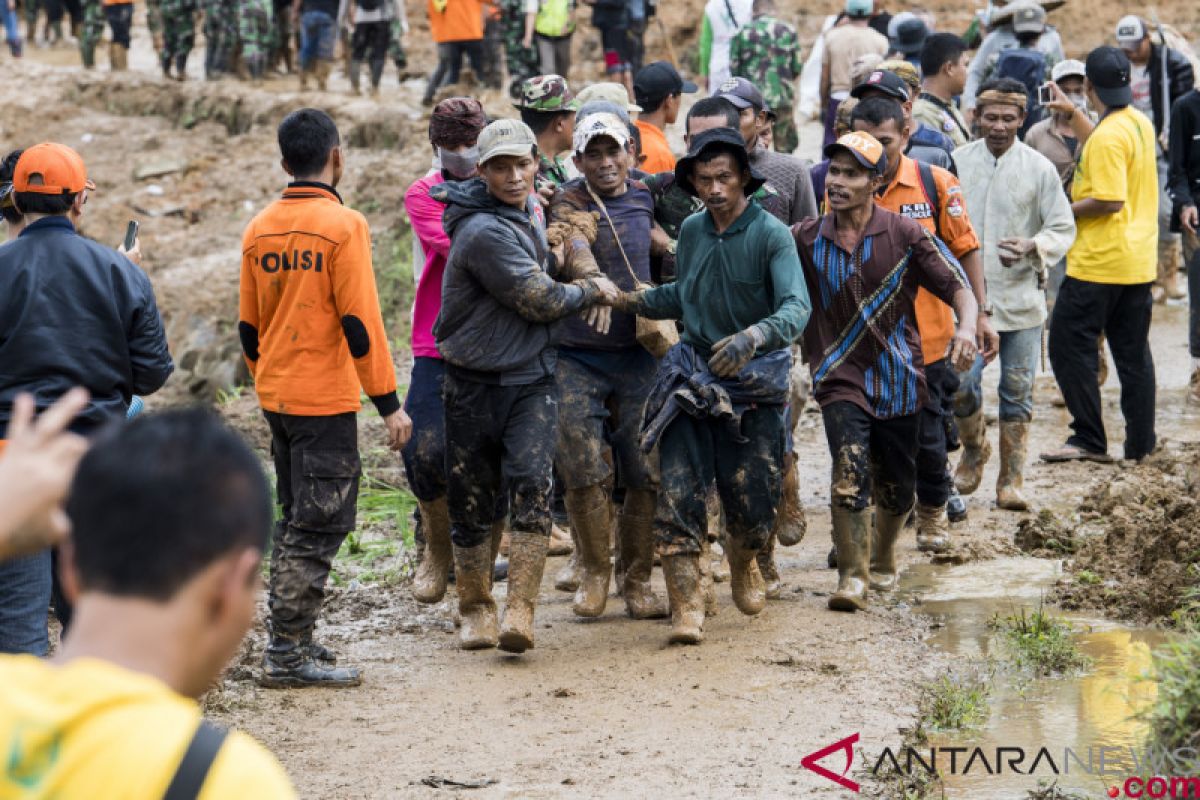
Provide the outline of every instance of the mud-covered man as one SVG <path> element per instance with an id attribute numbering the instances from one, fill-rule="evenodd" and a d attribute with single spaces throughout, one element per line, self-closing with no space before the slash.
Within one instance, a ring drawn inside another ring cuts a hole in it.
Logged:
<path id="1" fill-rule="evenodd" d="M 411 436 L 411 421 L 401 406 L 372 268 L 370 233 L 364 216 L 344 206 L 336 190 L 344 165 L 338 130 L 328 114 L 308 107 L 289 114 L 277 129 L 283 167 L 294 179 L 279 198 L 256 216 L 244 231 L 238 332 L 264 415 L 270 428 L 281 514 L 271 559 L 269 591 L 269 643 L 264 657 L 262 683 L 267 687 L 345 686 L 359 683 L 358 669 L 335 667 L 333 655 L 312 638 L 332 560 L 354 524 L 361 467 L 358 449 L 357 422 L 361 391 L 367 394 L 385 424 L 389 449 L 400 450 Z"/>
<path id="2" fill-rule="evenodd" d="M 591 267 L 590 274 L 566 284 L 579 251 L 562 245 L 551 250 L 533 187 L 538 168 L 536 137 L 523 122 L 502 119 L 487 126 L 479 136 L 479 179 L 433 187 L 432 196 L 448 204 L 443 220 L 451 243 L 443 284 L 441 311 L 434 327 L 437 347 L 446 363 L 444 388 L 449 510 L 461 623 L 460 644 L 465 649 L 499 648 L 520 654 L 534 645 L 533 618 L 551 531 L 550 497 L 558 418 L 557 386 L 555 382 L 557 321 L 584 311 L 599 330 L 608 327 L 608 309 L 593 308 L 616 297 L 615 286 Z M 504 508 L 502 492 L 507 494 L 511 530 L 507 605 L 499 633 L 491 591 L 492 531 Z"/>
<path id="3" fill-rule="evenodd" d="M 879 141 L 867 133 L 848 133 L 825 149 L 830 162 L 826 184 L 829 212 L 793 228 L 808 290 L 816 303 L 811 322 L 804 334 L 804 346 L 832 457 L 831 506 L 834 539 L 838 556 L 839 586 L 827 603 L 832 610 L 853 611 L 866 607 L 868 586 L 887 591 L 895 585 L 894 542 L 914 504 L 920 411 L 928 391 L 914 306 L 918 286 L 953 306 L 957 319 L 948 358 L 958 369 L 968 368 L 976 356 L 975 327 L 978 307 L 964 271 L 946 246 L 916 221 L 888 211 L 874 201 L 875 192 L 885 185 L 888 156 Z"/>
<path id="4" fill-rule="evenodd" d="M 687 155 L 676 165 L 677 182 L 703 202 L 705 210 L 686 219 L 681 228 L 676 250 L 677 276 L 674 283 L 618 297 L 617 308 L 651 318 L 683 320 L 682 341 L 664 357 L 647 407 L 642 442 L 644 452 L 658 446 L 661 480 L 655 523 L 671 607 L 671 643 L 699 643 L 703 636 L 705 605 L 701 589 L 700 552 L 708 524 L 706 502 L 709 487 L 715 483 L 726 516 L 732 592 L 736 605 L 746 615 L 760 614 L 766 603 L 765 585 L 755 558 L 772 530 L 781 495 L 785 450 L 784 408 L 789 399 L 790 347 L 804 329 L 811 307 L 794 245 L 786 227 L 750 199 L 765 179 L 753 168 L 741 134 L 730 127 L 717 127 L 693 138 Z"/>
<path id="5" fill-rule="evenodd" d="M 612 525 L 609 487 L 615 484 L 624 490 L 624 503 L 617 517 L 617 532 L 624 571 L 618 591 L 624 597 L 628 614 L 636 619 L 666 616 L 665 604 L 651 592 L 649 581 L 653 562 L 653 525 L 657 491 L 637 442 L 643 411 L 656 371 L 656 359 L 637 342 L 634 316 L 616 311 L 607 332 L 591 330 L 581 318 L 564 322 L 557 368 L 560 411 L 556 465 L 566 488 L 565 503 L 580 546 L 579 563 L 582 571 L 573 607 L 578 616 L 595 617 L 604 613 L 610 578 L 609 542 Z M 613 113 L 596 113 L 582 121 L 574 134 L 574 163 L 584 177 L 566 182 L 551 204 L 551 219 L 566 222 L 581 213 L 600 217 L 592 252 L 601 271 L 625 292 L 649 282 L 653 200 L 644 184 L 628 179 L 632 160 L 628 125 Z"/>

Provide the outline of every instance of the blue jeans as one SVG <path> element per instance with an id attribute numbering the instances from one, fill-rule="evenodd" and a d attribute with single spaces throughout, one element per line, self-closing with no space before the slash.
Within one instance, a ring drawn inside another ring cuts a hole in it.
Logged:
<path id="1" fill-rule="evenodd" d="M 1043 326 L 1023 330 L 1000 332 L 1000 353 L 1001 377 L 998 389 L 1000 402 L 999 416 L 1000 422 L 1028 422 L 1032 420 L 1033 398 L 1033 387 L 1040 359 Z M 978 357 L 971 369 L 960 375 L 961 385 L 955 399 L 955 416 L 962 418 L 969 417 L 982 406 L 982 376 L 984 365 L 982 357 Z"/>
<path id="2" fill-rule="evenodd" d="M 308 11 L 303 13 L 300 19 L 301 32 L 300 65 L 302 69 L 307 69 L 318 59 L 329 61 L 333 59 L 336 36 L 336 25 L 332 16 L 320 11 Z"/>
<path id="3" fill-rule="evenodd" d="M 45 656 L 49 649 L 47 617 L 51 596 L 51 553 L 48 549 L 35 555 L 14 559 L 0 564 L 0 653 Z"/>

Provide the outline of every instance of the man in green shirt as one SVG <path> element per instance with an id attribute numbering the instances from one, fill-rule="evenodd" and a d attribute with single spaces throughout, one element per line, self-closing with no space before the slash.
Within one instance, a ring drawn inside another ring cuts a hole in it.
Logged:
<path id="1" fill-rule="evenodd" d="M 714 481 L 726 515 L 732 594 L 738 609 L 750 616 L 762 611 L 766 601 L 764 580 L 754 559 L 772 531 L 781 495 L 785 448 L 784 408 L 787 403 L 792 346 L 804 329 L 812 308 L 789 229 L 750 199 L 765 179 L 752 168 L 739 131 L 720 126 L 693 137 L 689 154 L 677 163 L 676 182 L 703 202 L 705 210 L 688 218 L 679 229 L 676 282 L 618 297 L 615 307 L 651 318 L 683 320 L 682 342 L 664 356 L 646 411 L 642 445 L 644 451 L 659 447 L 661 483 L 655 522 L 670 602 L 673 643 L 700 643 L 705 614 L 700 585 L 701 538 L 707 531 L 706 494 Z"/>

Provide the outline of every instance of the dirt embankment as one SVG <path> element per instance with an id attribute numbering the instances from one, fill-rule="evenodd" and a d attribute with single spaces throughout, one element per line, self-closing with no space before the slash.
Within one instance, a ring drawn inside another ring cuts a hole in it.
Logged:
<path id="1" fill-rule="evenodd" d="M 1072 519 L 1045 513 L 1022 522 L 1016 538 L 1018 546 L 1030 552 L 1055 557 L 1067 556 L 1068 576 L 1056 587 L 1055 600 L 1065 608 L 1099 610 L 1116 618 L 1147 622 L 1176 623 L 1186 616 L 1194 618 L 1200 608 L 1200 456 L 1200 445 L 1186 444 L 1166 450 L 1095 485 L 1086 494 Z"/>

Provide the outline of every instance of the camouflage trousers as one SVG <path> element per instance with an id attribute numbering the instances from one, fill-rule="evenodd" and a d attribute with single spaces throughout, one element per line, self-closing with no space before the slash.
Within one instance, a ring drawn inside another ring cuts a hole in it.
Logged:
<path id="1" fill-rule="evenodd" d="M 774 109 L 778 117 L 773 125 L 773 147 L 778 152 L 789 154 L 793 153 L 799 146 L 799 135 L 794 116 L 794 109 L 790 107 L 781 107 Z"/>
<path id="2" fill-rule="evenodd" d="M 698 553 L 709 528 L 707 498 L 714 483 L 726 516 L 727 535 L 747 549 L 758 550 L 765 545 L 775 522 L 776 509 L 781 501 L 785 448 L 784 406 L 763 406 L 743 412 L 740 435 L 745 441 L 739 443 L 737 429 L 716 418 L 697 419 L 681 412 L 664 430 L 659 441 L 660 463 L 660 487 L 655 518 L 658 554 L 665 556 Z"/>
<path id="3" fill-rule="evenodd" d="M 206 77 L 212 78 L 228 72 L 231 67 L 231 60 L 238 36 L 236 4 L 231 0 L 204 0 L 204 33 L 206 41 L 205 68 Z"/>
<path id="4" fill-rule="evenodd" d="M 103 36 L 105 25 L 105 18 L 100 0 L 85 0 L 83 8 L 83 19 L 79 39 L 79 45 L 82 63 L 85 68 L 93 68 L 95 64 L 95 50 Z"/>
<path id="5" fill-rule="evenodd" d="M 242 59 L 249 72 L 252 79 L 260 79 L 265 71 L 268 57 L 271 51 L 273 31 L 272 9 L 270 0 L 244 0 L 239 12 L 238 27 Z"/>
<path id="6" fill-rule="evenodd" d="M 403 44 L 403 31 L 401 22 L 397 17 L 390 22 L 390 34 L 388 50 L 388 56 L 393 62 L 398 70 L 402 73 L 407 69 L 408 63 L 407 56 Z"/>
<path id="7" fill-rule="evenodd" d="M 524 14 L 518 3 L 515 7 L 505 4 L 501 20 L 501 33 L 510 85 L 510 94 L 517 98 L 519 84 L 525 80 L 540 74 L 540 69 L 536 46 L 528 48 L 523 47 L 525 21 Z"/>
<path id="8" fill-rule="evenodd" d="M 187 58 L 195 44 L 195 11 L 190 7 L 173 7 L 164 3 L 161 13 L 162 23 L 162 48 L 160 52 L 160 61 L 165 69 L 173 64 L 177 65 L 182 73 Z"/>
<path id="9" fill-rule="evenodd" d="M 264 411 L 272 434 L 271 450 L 277 475 L 277 494 L 282 512 L 272 549 L 269 600 L 272 632 L 297 636 L 313 629 L 324 598 L 326 581 L 341 543 L 355 524 L 361 466 L 357 449 L 357 423 L 355 413 L 315 417 L 302 417 Z"/>

